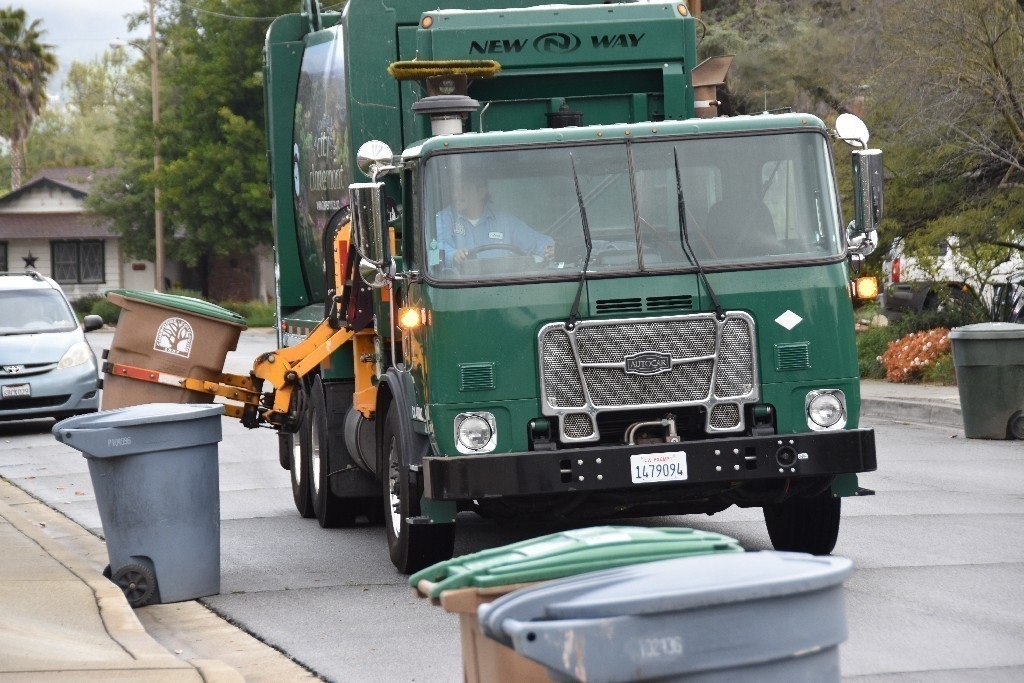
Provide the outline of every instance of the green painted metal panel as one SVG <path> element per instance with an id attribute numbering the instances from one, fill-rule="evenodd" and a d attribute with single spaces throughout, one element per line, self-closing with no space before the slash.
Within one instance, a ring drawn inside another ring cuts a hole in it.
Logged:
<path id="1" fill-rule="evenodd" d="M 468 150 L 472 148 L 480 148 L 506 146 L 513 147 L 531 144 L 554 144 L 619 139 L 635 139 L 681 136 L 720 135 L 783 131 L 794 129 L 826 130 L 824 123 L 815 116 L 806 114 L 759 115 L 642 123 L 636 124 L 612 124 L 589 127 L 531 130 L 497 131 L 427 139 L 406 152 L 411 157 L 424 157 L 435 152 Z"/>
<path id="2" fill-rule="evenodd" d="M 499 438 L 498 452 L 526 451 L 528 421 L 541 417 L 538 363 L 537 332 L 546 323 L 566 320 L 576 288 L 572 281 L 454 289 L 413 289 L 409 303 L 430 309 L 430 325 L 409 337 L 413 349 L 411 370 L 424 394 L 417 399 L 429 404 L 440 453 L 454 455 L 453 416 L 465 410 L 489 410 L 496 415 Z M 748 312 L 755 320 L 762 402 L 774 405 L 780 433 L 807 432 L 804 403 L 808 390 L 836 388 L 846 393 L 851 427 L 856 427 L 860 403 L 858 370 L 845 262 L 808 266 L 708 273 L 709 281 L 724 309 Z M 693 273 L 592 280 L 587 283 L 582 309 L 585 318 L 678 315 L 712 310 L 709 298 Z M 775 348 L 782 344 L 806 346 L 809 361 L 806 367 L 777 368 Z M 630 315 L 615 311 L 602 314 L 601 302 L 639 300 L 639 309 Z M 802 320 L 790 328 L 776 320 L 790 312 Z M 479 384 L 480 367 L 488 368 L 489 377 Z"/>
<path id="3" fill-rule="evenodd" d="M 302 17 L 298 14 L 281 16 L 272 23 L 268 32 L 265 50 L 264 88 L 265 92 L 267 152 L 271 178 L 273 222 L 275 227 L 276 256 L 279 267 L 279 305 L 285 309 L 310 303 L 309 294 L 302 277 L 292 201 L 291 180 L 291 150 L 292 126 L 299 71 L 302 54 L 302 38 L 305 29 Z"/>

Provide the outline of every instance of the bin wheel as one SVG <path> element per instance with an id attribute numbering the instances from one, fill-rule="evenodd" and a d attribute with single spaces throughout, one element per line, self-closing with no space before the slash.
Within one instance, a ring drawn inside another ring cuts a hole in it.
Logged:
<path id="1" fill-rule="evenodd" d="M 118 569 L 112 576 L 112 580 L 122 591 L 131 607 L 136 608 L 150 604 L 154 599 L 156 591 L 156 579 L 152 570 L 142 564 L 129 564 Z"/>
<path id="2" fill-rule="evenodd" d="M 1024 440 L 1024 412 L 1019 412 L 1012 416 L 1009 422 L 1009 428 L 1008 426 L 1009 435 L 1017 439 Z"/>
<path id="3" fill-rule="evenodd" d="M 108 579 L 111 579 L 112 575 L 112 572 L 111 567 L 108 563 L 103 570 L 102 573 L 103 576 Z"/>
<path id="4" fill-rule="evenodd" d="M 409 574 L 441 561 L 451 559 L 454 549 L 455 523 L 409 523 L 409 519 L 420 515 L 419 504 L 421 490 L 412 484 L 408 464 L 403 464 L 402 451 L 408 452 L 410 446 L 402 436 L 400 418 L 394 402 L 387 412 L 382 441 L 384 470 L 382 474 L 385 531 L 392 562 L 401 573 Z"/>
<path id="5" fill-rule="evenodd" d="M 763 512 L 767 530 L 773 546 L 776 550 L 802 552 L 818 555 L 827 555 L 832 552 L 837 542 L 841 513 L 841 498 L 833 496 L 829 488 L 824 491 L 811 497 L 795 497 L 778 504 L 764 506 Z"/>
<path id="6" fill-rule="evenodd" d="M 310 464 L 309 446 L 311 425 L 309 411 L 305 411 L 299 430 L 298 438 L 292 437 L 292 447 L 290 477 L 294 504 L 301 517 L 310 518 L 314 516 L 309 480 Z M 295 391 L 301 391 L 297 387 Z"/>

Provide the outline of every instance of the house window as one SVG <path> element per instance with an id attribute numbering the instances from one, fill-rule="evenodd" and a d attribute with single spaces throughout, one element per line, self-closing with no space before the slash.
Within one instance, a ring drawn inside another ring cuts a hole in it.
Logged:
<path id="1" fill-rule="evenodd" d="M 8 247 L 6 242 L 0 242 L 0 272 L 8 272 Z"/>
<path id="2" fill-rule="evenodd" d="M 102 241 L 69 241 L 65 242 L 52 242 L 53 278 L 60 283 L 100 283 L 105 282 L 104 245 Z"/>

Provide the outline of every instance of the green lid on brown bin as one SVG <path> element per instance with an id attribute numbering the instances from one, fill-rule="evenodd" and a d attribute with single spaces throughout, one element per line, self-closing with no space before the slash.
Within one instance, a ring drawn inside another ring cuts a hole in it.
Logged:
<path id="1" fill-rule="evenodd" d="M 245 318 L 234 312 L 203 300 L 191 297 L 149 291 L 116 289 L 107 292 L 107 294 L 115 294 L 130 300 L 134 300 L 170 309 L 184 312 L 234 324 L 243 327 L 247 327 Z M 116 300 L 111 302 L 117 304 Z"/>

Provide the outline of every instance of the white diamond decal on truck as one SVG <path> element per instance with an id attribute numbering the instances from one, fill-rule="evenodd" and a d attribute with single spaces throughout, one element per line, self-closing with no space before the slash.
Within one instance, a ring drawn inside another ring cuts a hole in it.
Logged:
<path id="1" fill-rule="evenodd" d="M 804 319 L 791 310 L 787 310 L 775 319 L 775 322 L 788 330 L 792 330 Z"/>

